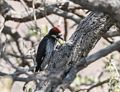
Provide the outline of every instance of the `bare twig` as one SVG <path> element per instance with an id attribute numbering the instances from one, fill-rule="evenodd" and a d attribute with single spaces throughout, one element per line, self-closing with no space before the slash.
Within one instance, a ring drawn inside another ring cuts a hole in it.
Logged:
<path id="1" fill-rule="evenodd" d="M 29 9 L 24 0 L 20 0 L 20 1 L 25 8 L 26 11 L 30 10 Z"/>
<path id="2" fill-rule="evenodd" d="M 120 14 L 120 6 L 119 8 L 120 4 L 120 1 L 118 0 L 91 0 L 93 1 L 89 0 L 69 0 L 71 1 L 82 6 L 87 9 L 94 11 L 98 11 L 107 13 L 111 15 L 116 21 L 120 22 L 120 16 L 119 18 Z"/>
<path id="3" fill-rule="evenodd" d="M 114 31 L 112 32 L 108 32 L 104 35 L 107 37 L 111 37 L 120 36 L 120 33 L 118 31 Z"/>
<path id="4" fill-rule="evenodd" d="M 4 27 L 4 23 L 5 21 L 4 17 L 0 14 L 0 35 Z"/>
<path id="5" fill-rule="evenodd" d="M 68 25 L 67 20 L 68 19 L 64 18 L 64 32 L 65 30 L 64 35 L 64 40 L 66 41 L 67 40 L 68 30 Z"/>
<path id="6" fill-rule="evenodd" d="M 103 84 L 108 83 L 110 79 L 107 79 L 101 82 L 99 82 L 96 84 L 87 89 L 87 92 L 91 92 L 89 91 L 93 89 L 94 88 L 95 88 L 99 86 L 102 86 Z"/>
<path id="7" fill-rule="evenodd" d="M 32 7 L 32 0 L 24 0 L 24 1 L 28 7 Z M 35 4 L 35 8 L 37 8 L 41 6 L 41 4 L 42 3 L 38 2 L 36 3 Z M 16 1 L 21 1 L 19 0 L 13 0 Z"/>
<path id="8" fill-rule="evenodd" d="M 76 22 L 76 23 L 80 23 L 79 22 L 81 18 L 78 16 L 72 13 L 64 11 L 58 8 L 53 5 L 46 5 L 47 16 L 48 15 L 52 14 L 52 13 L 60 16 L 65 17 L 68 19 L 70 19 Z M 27 12 L 23 12 L 20 14 L 16 13 L 15 11 L 11 13 L 8 13 L 6 17 L 6 20 L 13 20 L 19 22 L 21 22 L 32 21 L 30 20 L 34 18 L 33 10 L 29 10 L 27 14 L 25 13 Z M 39 18 L 43 18 L 44 16 L 44 10 L 41 9 L 41 7 L 35 10 L 37 20 Z"/>
<path id="9" fill-rule="evenodd" d="M 26 55 L 28 56 L 14 54 L 12 53 L 7 53 L 7 55 L 18 58 L 30 59 L 34 59 L 32 58 L 34 57 L 30 56 Z"/>
<path id="10" fill-rule="evenodd" d="M 47 17 L 47 12 L 46 8 L 45 1 L 43 1 L 44 10 L 44 14 L 46 19 L 51 25 L 53 28 L 54 26 L 54 25 L 51 20 Z"/>
<path id="11" fill-rule="evenodd" d="M 83 59 L 80 61 L 85 60 L 87 64 L 89 64 L 107 55 L 116 50 L 120 50 L 120 41 L 119 41 L 117 42 L 116 42 L 105 48 L 89 56 L 84 59 Z"/>
<path id="12" fill-rule="evenodd" d="M 32 3 L 33 12 L 34 22 L 36 29 L 38 27 L 37 24 L 36 16 L 35 7 L 35 0 L 33 0 Z"/>

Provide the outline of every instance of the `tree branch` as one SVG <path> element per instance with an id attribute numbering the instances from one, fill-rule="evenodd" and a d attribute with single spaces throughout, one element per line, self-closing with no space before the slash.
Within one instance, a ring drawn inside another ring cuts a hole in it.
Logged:
<path id="1" fill-rule="evenodd" d="M 5 21 L 4 17 L 0 14 L 0 35 L 4 27 L 4 23 Z"/>
<path id="2" fill-rule="evenodd" d="M 120 16 L 119 18 L 120 14 L 120 1 L 118 0 L 69 0 L 71 1 L 82 6 L 87 9 L 94 11 L 99 11 L 107 13 L 111 15 L 115 20 L 120 22 Z"/>
<path id="3" fill-rule="evenodd" d="M 33 57 L 31 56 L 17 55 L 12 53 L 7 53 L 7 55 L 18 58 L 29 59 L 33 59 Z"/>
<path id="4" fill-rule="evenodd" d="M 109 82 L 109 79 L 106 80 L 102 81 L 103 82 L 98 82 L 98 83 L 92 86 L 88 89 L 87 88 L 87 92 L 91 92 L 89 91 L 96 87 L 101 86 L 104 84 Z"/>
<path id="5" fill-rule="evenodd" d="M 23 1 L 26 3 L 28 7 L 32 7 L 32 1 L 26 0 Z M 41 4 L 42 3 L 38 2 L 36 3 L 35 4 L 35 8 L 37 8 L 41 6 Z M 13 0 L 15 1 L 19 1 L 20 3 L 20 0 Z"/>
<path id="6" fill-rule="evenodd" d="M 79 22 L 81 18 L 78 16 L 72 13 L 65 11 L 62 10 L 56 7 L 54 6 L 56 5 L 46 5 L 46 9 L 47 15 L 53 14 L 52 13 L 60 16 L 65 17 L 68 19 L 70 19 L 76 22 L 76 23 L 80 23 Z M 27 12 L 29 13 L 23 12 L 20 14 L 19 14 L 14 11 L 13 13 L 13 11 L 8 13 L 7 14 L 5 19 L 8 20 L 13 20 L 17 22 L 25 22 L 33 20 L 34 18 L 33 10 L 32 9 Z M 36 17 L 37 19 L 45 17 L 44 13 L 45 15 L 45 11 L 40 7 L 41 8 L 35 9 Z"/>
<path id="7" fill-rule="evenodd" d="M 118 31 L 114 31 L 112 32 L 108 32 L 103 36 L 108 37 L 113 37 L 120 36 L 120 33 Z"/>
<path id="8" fill-rule="evenodd" d="M 116 50 L 120 50 L 120 41 L 116 42 L 105 48 L 89 56 L 82 60 L 86 60 L 84 61 L 81 60 L 81 62 L 87 62 L 85 63 L 89 64 L 103 57 L 104 57 L 112 52 Z"/>

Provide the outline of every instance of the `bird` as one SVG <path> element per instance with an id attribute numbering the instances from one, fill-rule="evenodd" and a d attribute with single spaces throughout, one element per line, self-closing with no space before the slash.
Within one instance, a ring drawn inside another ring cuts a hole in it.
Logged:
<path id="1" fill-rule="evenodd" d="M 51 28 L 47 35 L 43 38 L 39 44 L 36 56 L 36 61 L 37 65 L 35 71 L 35 72 L 42 71 L 41 65 L 43 62 L 45 58 L 45 56 L 51 57 L 49 56 L 51 56 L 57 42 L 57 39 L 60 39 L 58 38 L 62 39 L 61 34 L 60 36 L 61 31 L 56 27 L 52 27 L 54 28 Z"/>

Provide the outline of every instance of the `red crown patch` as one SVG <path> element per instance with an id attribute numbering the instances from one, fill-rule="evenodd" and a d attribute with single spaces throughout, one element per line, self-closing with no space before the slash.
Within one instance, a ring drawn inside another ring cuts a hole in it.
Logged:
<path id="1" fill-rule="evenodd" d="M 62 32 L 56 27 L 53 27 L 51 30 L 54 32 L 58 33 Z"/>

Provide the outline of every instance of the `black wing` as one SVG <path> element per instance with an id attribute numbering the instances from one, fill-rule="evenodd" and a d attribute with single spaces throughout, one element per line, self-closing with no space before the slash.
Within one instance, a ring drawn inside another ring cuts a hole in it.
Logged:
<path id="1" fill-rule="evenodd" d="M 41 65 L 45 56 L 46 48 L 46 46 L 48 38 L 46 35 L 39 44 L 36 57 L 37 66 L 35 72 L 38 72 L 36 71 L 41 70 Z"/>

